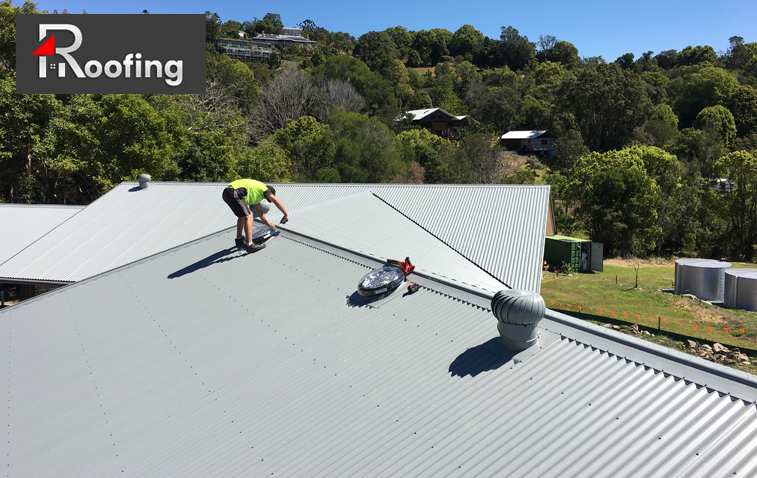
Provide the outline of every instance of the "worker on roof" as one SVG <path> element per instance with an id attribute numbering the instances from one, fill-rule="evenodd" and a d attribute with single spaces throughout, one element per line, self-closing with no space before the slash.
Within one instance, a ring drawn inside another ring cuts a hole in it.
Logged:
<path id="1" fill-rule="evenodd" d="M 252 213 L 249 206 L 255 206 L 256 212 L 260 219 L 269 227 L 276 228 L 267 218 L 260 203 L 264 198 L 272 203 L 283 213 L 282 224 L 288 221 L 288 215 L 284 206 L 276 197 L 274 188 L 256 180 L 248 179 L 242 179 L 231 182 L 223 191 L 222 197 L 237 217 L 237 237 L 235 241 L 238 247 L 244 247 L 248 253 L 264 248 L 266 244 L 252 244 Z M 243 238 L 243 229 L 245 234 Z"/>

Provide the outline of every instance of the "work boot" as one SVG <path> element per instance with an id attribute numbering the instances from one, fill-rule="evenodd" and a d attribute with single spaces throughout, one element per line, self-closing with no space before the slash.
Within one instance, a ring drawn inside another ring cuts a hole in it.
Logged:
<path id="1" fill-rule="evenodd" d="M 244 237 L 242 237 L 235 239 L 235 241 L 236 247 L 241 248 L 245 247 L 245 244 Z"/>
<path id="2" fill-rule="evenodd" d="M 266 245 L 264 244 L 254 244 L 253 242 L 253 244 L 245 246 L 246 250 L 246 252 L 250 253 L 255 252 L 262 249 L 266 247 Z"/>

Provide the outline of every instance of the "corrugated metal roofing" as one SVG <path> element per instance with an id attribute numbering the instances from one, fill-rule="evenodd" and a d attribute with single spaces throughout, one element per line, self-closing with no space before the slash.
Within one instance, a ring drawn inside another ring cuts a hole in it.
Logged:
<path id="1" fill-rule="evenodd" d="M 503 283 L 411 221 L 368 191 L 355 195 L 299 210 L 294 220 L 287 224 L 289 229 L 349 250 L 365 254 L 382 261 L 387 259 L 404 260 L 409 255 L 418 272 L 435 274 L 446 279 L 487 290 L 493 294 L 505 287 Z"/>
<path id="2" fill-rule="evenodd" d="M 11 259 L 0 265 L 0 278 L 23 280 L 63 282 L 77 281 L 185 243 L 234 225 L 235 219 L 221 198 L 223 184 L 203 183 L 151 183 L 147 189 L 139 189 L 137 182 L 124 182 L 55 229 L 55 233 L 42 238 Z"/>
<path id="3" fill-rule="evenodd" d="M 49 205 L 0 204 L 0 265 L 4 262 L 82 210 L 85 206 Z"/>
<path id="4" fill-rule="evenodd" d="M 536 291 L 540 290 L 545 235 L 550 209 L 550 186 L 495 185 L 497 186 L 465 185 L 316 184 L 276 184 L 277 194 L 288 210 L 295 213 L 298 209 L 367 191 L 370 191 L 497 278 L 512 287 Z M 275 218 L 280 217 L 277 212 L 269 215 Z"/>
<path id="5" fill-rule="evenodd" d="M 246 256 L 227 248 L 228 238 L 224 232 L 0 311 L 7 410 L 0 420 L 5 434 L 0 446 L 8 476 L 307 476 L 608 476 L 671 477 L 752 476 L 757 473 L 757 411 L 753 405 L 656 368 L 668 353 L 654 343 L 635 350 L 634 360 L 613 354 L 625 338 L 606 330 L 603 338 L 564 322 L 544 319 L 545 329 L 561 330 L 538 349 L 514 357 L 500 348 L 495 321 L 481 296 L 420 278 L 424 288 L 412 295 L 395 295 L 371 307 L 352 299 L 357 281 L 373 264 L 367 259 L 284 232 L 260 252 Z M 590 345 L 592 338 L 610 343 L 609 353 Z M 696 375 L 694 366 L 678 363 L 684 375 Z M 694 357 L 692 363 L 710 367 Z"/>
<path id="6" fill-rule="evenodd" d="M 531 139 L 536 138 L 547 132 L 547 130 L 534 130 L 530 131 L 511 131 L 502 135 L 500 139 Z"/>
<path id="7" fill-rule="evenodd" d="M 57 229 L 54 237 L 45 237 L 0 267 L 0 277 L 21 280 L 68 282 L 78 281 L 235 225 L 235 219 L 219 196 L 224 183 L 151 183 L 147 189 L 140 190 L 136 183 L 127 182 L 118 186 Z M 532 186 L 345 184 L 276 184 L 277 194 L 293 218 L 299 209 L 365 192 L 371 192 L 501 281 L 515 288 L 539 291 L 545 232 L 550 209 L 549 186 Z M 274 208 L 268 215 L 276 222 L 282 215 Z M 335 215 L 330 219 L 338 223 L 339 218 Z M 296 228 L 295 219 L 288 225 Z"/>

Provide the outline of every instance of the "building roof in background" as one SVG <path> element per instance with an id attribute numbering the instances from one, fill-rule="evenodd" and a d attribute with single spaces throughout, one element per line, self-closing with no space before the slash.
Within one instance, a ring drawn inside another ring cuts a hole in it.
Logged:
<path id="1" fill-rule="evenodd" d="M 5 204 L 0 204 L 0 265 L 82 210 L 85 206 L 49 205 Z"/>
<path id="2" fill-rule="evenodd" d="M 220 196 L 224 183 L 151 183 L 147 189 L 139 189 L 137 183 L 125 182 L 113 189 L 57 229 L 54 236 L 46 236 L 0 266 L 0 278 L 19 281 L 75 282 L 235 225 L 235 220 Z M 366 192 L 373 194 L 500 281 L 512 287 L 539 291 L 545 234 L 550 209 L 549 186 L 499 185 L 495 186 L 471 185 L 327 184 L 276 184 L 277 195 L 294 219 L 301 209 Z M 339 215 L 331 214 L 327 219 L 337 230 L 343 223 Z M 267 215 L 277 223 L 281 214 L 275 208 Z M 327 242 L 331 240 L 330 233 L 322 231 L 316 237 Z M 298 232 L 297 220 L 293 219 L 288 226 Z M 460 270 L 457 277 L 462 277 L 468 273 Z M 376 250 L 376 256 L 382 256 L 384 251 Z"/>
<path id="3" fill-rule="evenodd" d="M 528 139 L 534 139 L 545 135 L 547 137 L 556 137 L 550 133 L 546 130 L 534 130 L 532 131 L 511 131 L 502 135 L 500 139 L 504 140 L 513 139 L 511 140 Z"/>
<path id="4" fill-rule="evenodd" d="M 451 119 L 455 119 L 460 120 L 466 118 L 466 116 L 455 116 L 440 108 L 433 108 L 429 109 L 411 110 L 405 112 L 405 114 L 411 114 L 414 116 L 412 121 L 422 121 L 428 119 L 427 117 L 434 113 L 442 113 L 447 116 Z"/>
<path id="5" fill-rule="evenodd" d="M 229 234 L 224 231 L 27 301 L 0 311 L 0 336 L 5 343 L 8 413 L 3 415 L 7 471 L 12 476 L 204 476 L 494 476 L 749 476 L 757 472 L 757 418 L 755 377 L 555 313 L 542 320 L 540 345 L 514 355 L 501 348 L 487 294 L 414 275 L 409 278 L 423 287 L 415 294 L 396 293 L 378 302 L 366 303 L 355 292 L 357 281 L 379 262 L 285 230 L 254 255 L 228 248 Z"/>

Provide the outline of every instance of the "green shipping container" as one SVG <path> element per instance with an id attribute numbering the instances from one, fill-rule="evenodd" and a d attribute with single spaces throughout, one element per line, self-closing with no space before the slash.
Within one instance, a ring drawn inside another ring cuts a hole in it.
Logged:
<path id="1" fill-rule="evenodd" d="M 559 266 L 564 263 L 570 263 L 573 271 L 589 271 L 591 270 L 602 271 L 602 246 L 587 240 L 555 235 L 546 237 L 544 259 L 549 265 Z"/>

